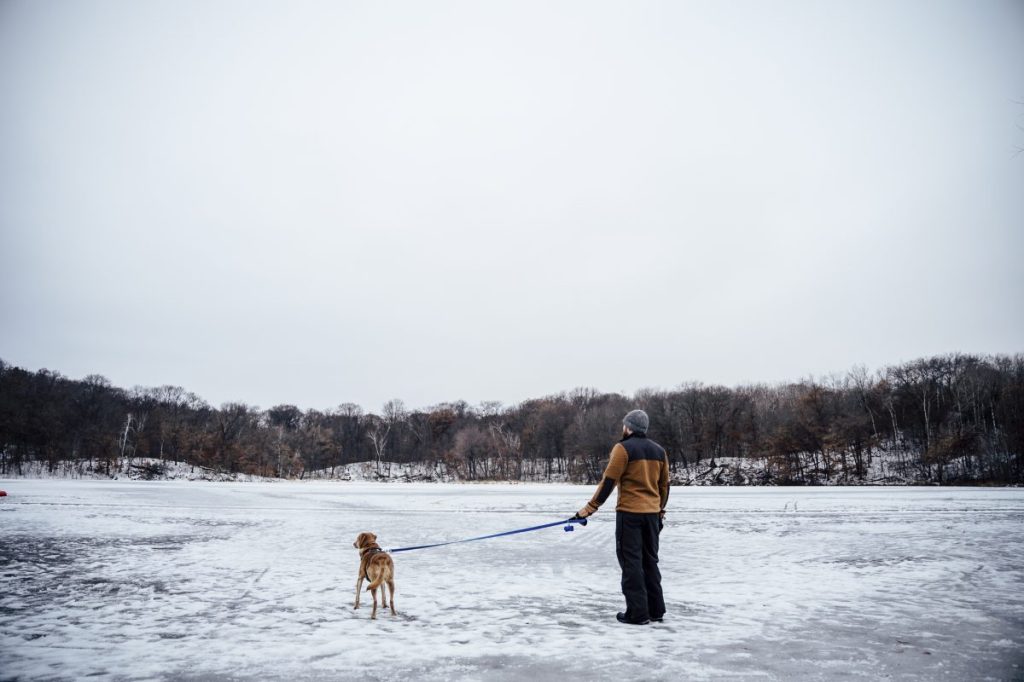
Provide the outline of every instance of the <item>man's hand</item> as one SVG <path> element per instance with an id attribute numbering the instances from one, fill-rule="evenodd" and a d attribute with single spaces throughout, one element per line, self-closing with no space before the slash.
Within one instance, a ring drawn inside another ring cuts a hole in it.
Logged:
<path id="1" fill-rule="evenodd" d="M 590 514 L 588 512 L 586 508 L 583 508 L 574 515 L 571 519 L 583 519 L 587 518 Z"/>

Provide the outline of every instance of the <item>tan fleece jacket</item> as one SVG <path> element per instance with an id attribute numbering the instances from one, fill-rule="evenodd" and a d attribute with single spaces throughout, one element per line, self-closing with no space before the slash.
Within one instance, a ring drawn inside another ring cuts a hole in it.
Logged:
<path id="1" fill-rule="evenodd" d="M 636 513 L 657 513 L 665 511 L 669 494 L 669 469 L 667 455 L 662 447 L 649 440 L 640 448 L 634 448 L 633 456 L 622 443 L 617 443 L 613 448 L 601 481 L 593 497 L 580 512 L 580 516 L 588 516 L 597 511 L 617 485 L 619 489 L 616 511 Z"/>

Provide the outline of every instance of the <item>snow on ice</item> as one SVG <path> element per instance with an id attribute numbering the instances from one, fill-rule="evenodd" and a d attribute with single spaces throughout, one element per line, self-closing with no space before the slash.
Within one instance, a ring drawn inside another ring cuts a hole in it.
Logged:
<path id="1" fill-rule="evenodd" d="M 1022 677 L 1024 641 L 1024 491 L 1013 489 L 885 488 L 674 488 L 661 554 L 668 613 L 664 623 L 641 627 L 616 624 L 613 614 L 622 608 L 614 550 L 614 497 L 587 527 L 568 533 L 558 529 L 395 555 L 398 617 L 351 609 L 359 557 L 351 545 L 358 531 L 372 530 L 390 547 L 464 538 L 567 518 L 591 495 L 592 487 L 555 484 L 478 484 L 35 480 L 2 480 L 9 496 L 0 500 L 0 679 L 224 680 L 345 679 L 565 680 L 626 679 L 1013 679 Z"/>

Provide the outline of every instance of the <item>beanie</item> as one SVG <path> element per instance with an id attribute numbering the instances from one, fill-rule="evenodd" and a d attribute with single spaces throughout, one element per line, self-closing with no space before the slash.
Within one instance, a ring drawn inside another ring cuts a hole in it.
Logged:
<path id="1" fill-rule="evenodd" d="M 646 433 L 649 425 L 649 418 L 646 412 L 638 409 L 630 412 L 623 418 L 623 425 L 635 432 L 641 432 Z"/>

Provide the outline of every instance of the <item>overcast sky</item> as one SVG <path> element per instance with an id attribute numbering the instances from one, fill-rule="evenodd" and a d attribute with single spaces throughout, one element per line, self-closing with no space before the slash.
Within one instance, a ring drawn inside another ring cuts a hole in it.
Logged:
<path id="1" fill-rule="evenodd" d="M 593 2 L 2 1 L 0 12 L 0 359 L 30 369 L 48 368 L 75 378 L 98 372 L 119 386 L 179 384 L 216 404 L 230 400 L 327 408 L 351 400 L 372 411 L 394 396 L 415 408 L 451 400 L 514 402 L 580 386 L 624 392 L 691 381 L 727 384 L 788 380 L 946 352 L 1024 352 L 1024 153 L 1024 31 L 1024 2 Z"/>

